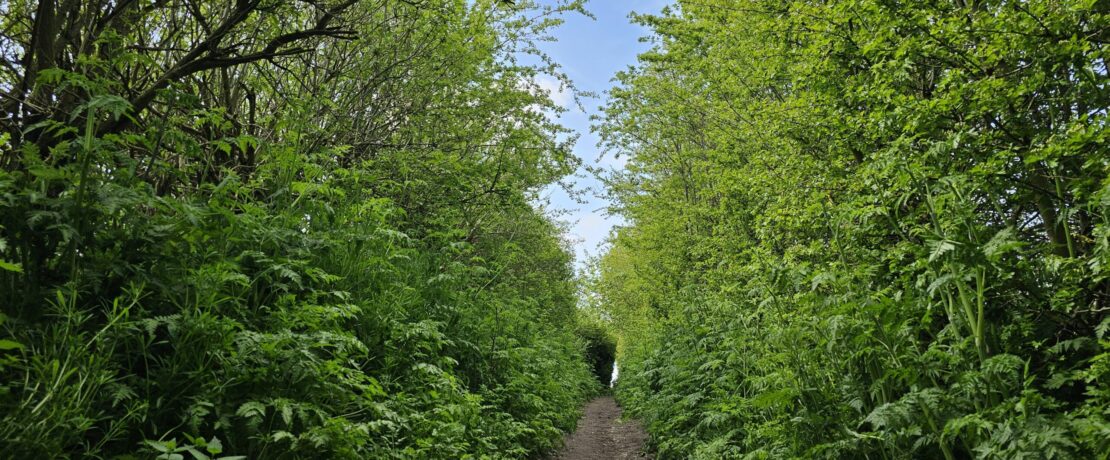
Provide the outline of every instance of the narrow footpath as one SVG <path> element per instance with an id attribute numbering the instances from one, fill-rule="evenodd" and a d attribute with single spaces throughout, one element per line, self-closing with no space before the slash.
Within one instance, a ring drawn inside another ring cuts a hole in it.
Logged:
<path id="1" fill-rule="evenodd" d="M 621 409 L 610 395 L 592 400 L 587 406 L 575 432 L 566 438 L 564 447 L 552 460 L 600 460 L 651 459 L 650 455 L 645 452 L 648 436 L 639 423 L 633 420 L 621 421 Z"/>

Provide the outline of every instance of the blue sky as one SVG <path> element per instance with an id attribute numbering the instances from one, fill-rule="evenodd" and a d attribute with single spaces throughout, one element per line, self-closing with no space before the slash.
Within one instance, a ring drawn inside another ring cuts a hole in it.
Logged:
<path id="1" fill-rule="evenodd" d="M 581 91 L 598 93 L 599 98 L 583 98 L 582 103 L 587 112 L 582 111 L 570 101 L 569 95 L 560 93 L 554 79 L 539 81 L 540 85 L 553 92 L 553 100 L 571 108 L 559 117 L 560 122 L 580 135 L 573 152 L 587 165 L 595 165 L 601 157 L 597 136 L 590 132 L 590 115 L 598 113 L 615 74 L 635 63 L 638 54 L 647 50 L 649 44 L 640 42 L 640 38 L 648 35 L 648 30 L 629 22 L 630 12 L 645 13 L 657 13 L 670 0 L 590 0 L 586 8 L 594 15 L 593 19 L 576 14 L 566 18 L 566 22 L 552 33 L 559 41 L 542 43 L 541 48 L 553 58 Z M 585 204 L 578 203 L 556 186 L 543 191 L 554 210 L 565 211 L 562 219 L 570 224 L 569 238 L 575 242 L 576 258 L 580 268 L 588 255 L 596 255 L 612 227 L 622 222 L 619 217 L 605 215 L 606 201 L 592 193 L 584 194 Z M 600 185 L 582 169 L 570 180 L 577 189 L 595 189 Z M 620 167 L 620 162 L 609 155 L 601 162 L 611 167 Z"/>

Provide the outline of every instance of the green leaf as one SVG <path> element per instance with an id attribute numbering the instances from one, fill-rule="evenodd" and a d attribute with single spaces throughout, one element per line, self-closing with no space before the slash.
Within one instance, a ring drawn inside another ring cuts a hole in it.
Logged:
<path id="1" fill-rule="evenodd" d="M 25 348 L 23 344 L 10 340 L 4 339 L 0 339 L 0 350 L 4 351 L 20 349 L 21 350 Z"/>
<path id="2" fill-rule="evenodd" d="M 209 456 L 199 451 L 193 446 L 185 446 L 184 448 L 186 452 L 190 453 L 194 458 L 196 460 L 211 460 Z"/>
<path id="3" fill-rule="evenodd" d="M 10 263 L 1 259 L 0 260 L 0 270 L 8 271 L 13 272 L 22 273 L 22 268 L 20 264 Z"/>
<path id="4" fill-rule="evenodd" d="M 1014 229 L 1007 227 L 996 233 L 982 248 L 984 254 L 991 262 L 997 262 L 1007 253 L 1020 248 L 1024 244 L 1014 238 Z"/>
<path id="5" fill-rule="evenodd" d="M 145 443 L 152 447 L 157 451 L 165 453 L 173 450 L 176 446 L 176 442 L 173 440 L 166 441 L 162 441 L 146 440 Z"/>
<path id="6" fill-rule="evenodd" d="M 266 411 L 266 407 L 263 403 L 256 401 L 250 401 L 241 405 L 236 412 L 236 414 L 242 417 L 250 419 L 260 419 L 265 416 Z"/>
<path id="7" fill-rule="evenodd" d="M 955 249 L 956 243 L 947 240 L 930 242 L 929 245 L 933 248 L 927 261 L 933 262 L 945 254 Z"/>
<path id="8" fill-rule="evenodd" d="M 222 443 L 217 437 L 213 436 L 206 444 L 205 448 L 210 454 L 215 455 L 222 453 L 223 449 Z"/>

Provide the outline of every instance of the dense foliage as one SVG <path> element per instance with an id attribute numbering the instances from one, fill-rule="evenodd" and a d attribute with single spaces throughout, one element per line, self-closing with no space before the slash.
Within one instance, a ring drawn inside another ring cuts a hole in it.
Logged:
<path id="1" fill-rule="evenodd" d="M 596 303 L 606 310 L 620 339 L 618 398 L 646 421 L 662 458 L 991 458 L 1108 458 L 1110 451 L 1110 158 L 1108 143 L 1110 5 L 1096 0 L 828 0 L 682 0 L 661 14 L 637 18 L 653 30 L 655 47 L 619 78 L 598 128 L 612 152 L 628 157 L 627 168 L 604 175 L 618 212 L 630 221 L 612 237 L 612 248 L 597 264 L 592 286 Z"/>
<path id="2" fill-rule="evenodd" d="M 537 75 L 558 71 L 534 46 L 564 14 L 582 11 L 578 0 L 540 7 L 528 1 L 404 0 L 0 0 L 0 428 L 0 458 L 474 458 L 521 458 L 548 450 L 574 422 L 581 402 L 598 387 L 584 356 L 587 341 L 576 333 L 576 283 L 561 228 L 534 206 L 537 192 L 577 167 L 564 129 L 549 120 L 559 109 L 535 83 Z"/>

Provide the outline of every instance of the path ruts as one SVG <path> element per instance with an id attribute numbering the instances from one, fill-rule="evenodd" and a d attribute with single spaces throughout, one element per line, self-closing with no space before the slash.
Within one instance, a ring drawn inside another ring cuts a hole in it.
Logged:
<path id="1" fill-rule="evenodd" d="M 607 396 L 595 399 L 588 404 L 575 432 L 566 438 L 564 447 L 552 460 L 602 460 L 651 459 L 650 455 L 645 453 L 648 436 L 641 426 L 634 420 L 622 421 L 620 408 L 612 397 Z"/>

